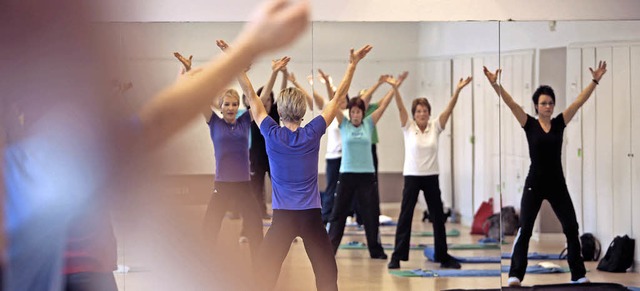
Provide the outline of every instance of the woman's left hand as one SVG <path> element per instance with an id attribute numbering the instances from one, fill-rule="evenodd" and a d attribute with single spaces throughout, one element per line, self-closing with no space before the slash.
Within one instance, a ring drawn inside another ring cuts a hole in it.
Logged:
<path id="1" fill-rule="evenodd" d="M 590 67 L 589 69 L 592 75 L 593 79 L 599 82 L 602 77 L 606 72 L 606 65 L 607 67 L 606 61 L 600 61 L 596 70 L 595 71 Z"/>

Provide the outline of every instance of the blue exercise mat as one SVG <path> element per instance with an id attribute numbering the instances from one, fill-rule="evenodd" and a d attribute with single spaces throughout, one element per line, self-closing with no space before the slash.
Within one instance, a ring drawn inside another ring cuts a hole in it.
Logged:
<path id="1" fill-rule="evenodd" d="M 531 260 L 563 260 L 558 253 L 553 254 L 549 253 L 543 253 L 533 252 L 528 254 L 528 259 Z M 502 253 L 502 259 L 510 259 L 511 257 L 511 253 Z"/>
<path id="2" fill-rule="evenodd" d="M 511 253 L 502 253 L 501 259 L 498 256 L 475 256 L 471 257 L 453 256 L 458 262 L 465 263 L 500 263 L 502 259 L 511 259 Z M 560 259 L 558 254 L 551 254 L 535 253 L 528 253 L 528 259 L 533 260 L 558 260 Z M 431 261 L 435 261 L 435 249 L 430 246 L 429 247 L 425 247 L 424 252 L 425 257 Z"/>
<path id="3" fill-rule="evenodd" d="M 424 270 L 420 269 L 410 270 L 392 270 L 388 273 L 402 277 L 499 277 L 503 273 L 508 273 L 510 268 L 509 266 L 501 266 L 501 270 L 496 269 L 490 270 L 475 270 L 471 269 L 465 270 L 454 270 L 450 269 L 444 270 Z M 539 266 L 528 266 L 525 273 L 534 274 L 541 274 L 564 273 L 570 272 L 568 268 L 546 268 Z"/>

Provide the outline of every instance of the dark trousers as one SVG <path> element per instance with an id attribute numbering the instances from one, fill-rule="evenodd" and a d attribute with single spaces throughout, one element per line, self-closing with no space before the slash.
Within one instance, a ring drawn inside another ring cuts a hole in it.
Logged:
<path id="1" fill-rule="evenodd" d="M 372 155 L 374 166 L 375 179 L 374 194 L 377 198 L 378 201 L 380 201 L 379 195 L 378 174 L 378 163 L 377 148 L 376 144 L 372 144 L 371 147 Z M 359 207 L 357 199 L 354 199 L 352 203 L 351 209 L 351 213 L 355 215 L 356 221 L 359 226 L 364 224 L 361 213 Z M 379 203 L 376 205 L 378 213 L 380 213 Z"/>
<path id="2" fill-rule="evenodd" d="M 79 273 L 69 274 L 65 276 L 65 284 L 64 291 L 116 291 L 118 290 L 113 273 L 111 272 L 81 272 Z"/>
<path id="3" fill-rule="evenodd" d="M 206 211 L 204 224 L 205 232 L 209 234 L 216 241 L 225 214 L 234 204 L 242 214 L 243 219 L 242 224 L 242 233 L 248 237 L 251 251 L 253 258 L 257 253 L 258 247 L 263 240 L 262 225 L 262 221 L 259 215 L 258 204 L 253 195 L 251 189 L 249 181 L 245 182 L 215 182 L 214 190 Z"/>
<path id="4" fill-rule="evenodd" d="M 349 213 L 352 200 L 356 198 L 360 207 L 359 209 L 362 214 L 363 222 L 368 246 L 371 257 L 379 257 L 384 253 L 379 236 L 379 198 L 374 194 L 374 190 L 376 182 L 373 173 L 341 173 L 338 184 L 334 207 L 331 216 L 329 230 L 329 235 L 333 248 L 334 253 L 336 253 L 340 244 L 343 235 L 347 217 Z"/>
<path id="5" fill-rule="evenodd" d="M 273 290 L 279 276 L 282 264 L 287 255 L 293 239 L 298 235 L 302 238 L 306 252 L 310 260 L 316 279 L 317 290 L 338 290 L 337 283 L 337 267 L 328 236 L 322 222 L 320 209 L 296 210 L 286 210 L 274 209 L 272 224 L 268 230 L 259 251 L 259 258 L 253 266 L 258 277 L 259 286 L 261 290 Z"/>
<path id="6" fill-rule="evenodd" d="M 267 214 L 266 200 L 265 187 L 265 176 L 268 172 L 270 178 L 270 171 L 269 164 L 268 160 L 262 160 L 254 159 L 251 164 L 251 182 L 253 194 L 254 194 L 258 203 L 261 217 Z"/>
<path id="7" fill-rule="evenodd" d="M 429 176 L 404 176 L 404 186 L 400 213 L 396 230 L 395 241 L 395 247 L 392 258 L 405 261 L 409 259 L 410 240 L 413 214 L 420 190 L 423 191 L 432 220 L 435 245 L 435 258 L 437 262 L 447 258 L 447 248 L 445 224 L 445 217 L 443 211 L 443 207 L 439 185 L 439 175 L 431 175 Z"/>
<path id="8" fill-rule="evenodd" d="M 329 223 L 330 216 L 333 208 L 339 175 L 339 171 L 341 162 L 341 158 L 334 159 L 326 159 L 326 179 L 327 183 L 325 191 L 321 194 L 322 210 L 322 220 L 325 225 L 328 221 Z"/>
<path id="9" fill-rule="evenodd" d="M 564 179 L 557 181 L 551 181 L 547 180 L 540 183 L 533 183 L 528 177 L 525 184 L 525 189 L 521 200 L 520 221 L 521 226 L 516 237 L 512 255 L 510 272 L 509 276 L 523 280 L 528 262 L 527 257 L 529 242 L 532 232 L 535 220 L 540 209 L 543 199 L 548 200 L 554 212 L 558 218 L 562 226 L 567 242 L 567 258 L 571 272 L 571 280 L 577 280 L 585 276 L 586 272 L 581 252 L 581 248 L 579 238 L 579 229 L 574 208 Z"/>

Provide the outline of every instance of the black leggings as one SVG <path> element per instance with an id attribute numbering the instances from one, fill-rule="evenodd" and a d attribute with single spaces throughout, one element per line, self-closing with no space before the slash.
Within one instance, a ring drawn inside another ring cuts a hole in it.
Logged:
<path id="1" fill-rule="evenodd" d="M 243 215 L 242 226 L 242 232 L 249 240 L 250 249 L 253 257 L 257 254 L 258 247 L 263 240 L 262 223 L 258 208 L 258 204 L 251 190 L 250 181 L 244 182 L 215 182 L 214 191 L 206 211 L 204 224 L 205 232 L 209 234 L 216 240 L 226 211 L 230 210 L 235 204 L 237 208 Z"/>
<path id="2" fill-rule="evenodd" d="M 447 248 L 445 224 L 445 217 L 443 211 L 443 207 L 439 185 L 439 175 L 431 175 L 429 176 L 404 176 L 404 187 L 400 213 L 395 238 L 395 247 L 392 258 L 405 261 L 409 259 L 409 251 L 413 214 L 420 190 L 423 191 L 432 222 L 434 235 L 435 247 L 435 258 L 437 262 L 447 258 Z"/>
<path id="3" fill-rule="evenodd" d="M 341 162 L 341 158 L 337 158 L 335 159 L 326 159 L 326 175 L 327 183 L 325 192 L 323 192 L 321 197 L 322 205 L 322 219 L 325 224 L 329 222 L 330 216 L 333 208 L 339 175 L 339 170 Z"/>
<path id="4" fill-rule="evenodd" d="M 376 182 L 373 173 L 341 173 L 339 179 L 337 192 L 330 221 L 329 234 L 333 248 L 335 254 L 339 247 L 343 235 L 347 217 L 350 212 L 352 201 L 355 197 L 358 201 L 359 209 L 362 214 L 368 248 L 372 258 L 376 258 L 383 255 L 384 251 L 380 242 L 379 233 L 379 217 L 380 213 L 378 196 L 374 195 L 374 190 Z"/>
<path id="5" fill-rule="evenodd" d="M 521 202 L 520 221 L 521 226 L 515 239 L 515 243 L 513 249 L 509 277 L 516 277 L 522 281 L 524 277 L 528 261 L 527 256 L 529 245 L 529 241 L 532 234 L 533 226 L 542 203 L 545 198 L 548 201 L 561 224 L 567 241 L 567 258 L 571 272 L 571 280 L 575 281 L 585 276 L 586 272 L 581 252 L 581 248 L 579 238 L 579 228 L 574 208 L 564 179 L 558 181 L 554 181 L 549 179 L 536 183 L 527 178 L 524 191 Z"/>
<path id="6" fill-rule="evenodd" d="M 282 264 L 287 255 L 293 239 L 298 235 L 302 238 L 306 252 L 311 262 L 316 278 L 316 284 L 317 290 L 337 290 L 337 266 L 332 251 L 330 242 L 322 222 L 320 209 L 296 210 L 286 210 L 274 209 L 272 224 L 266 234 L 260 249 L 258 259 L 254 265 L 258 279 L 260 290 L 273 290 L 279 276 Z"/>
<path id="7" fill-rule="evenodd" d="M 259 205 L 260 215 L 263 216 L 267 214 L 266 202 L 265 185 L 265 176 L 268 172 L 270 178 L 270 170 L 269 163 L 267 159 L 259 159 L 255 158 L 257 159 L 252 160 L 251 167 L 251 181 L 253 194 L 254 194 Z"/>

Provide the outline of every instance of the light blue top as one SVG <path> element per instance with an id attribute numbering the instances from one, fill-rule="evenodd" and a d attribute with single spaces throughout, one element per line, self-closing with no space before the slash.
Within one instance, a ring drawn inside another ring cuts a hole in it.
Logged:
<path id="1" fill-rule="evenodd" d="M 374 173 L 375 171 L 371 147 L 372 143 L 372 135 L 375 128 L 374 123 L 371 117 L 367 116 L 363 120 L 362 124 L 356 128 L 345 116 L 340 125 L 340 130 L 342 142 L 342 159 L 340 169 L 340 173 Z"/>

